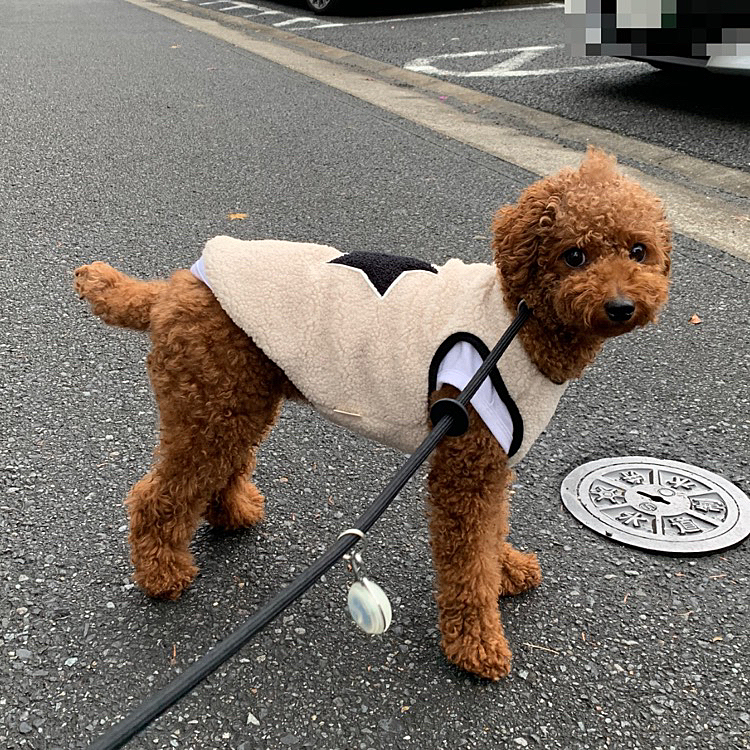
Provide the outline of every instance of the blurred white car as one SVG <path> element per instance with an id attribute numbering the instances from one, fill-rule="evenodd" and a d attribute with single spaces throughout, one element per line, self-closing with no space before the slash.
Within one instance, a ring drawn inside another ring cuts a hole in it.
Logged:
<path id="1" fill-rule="evenodd" d="M 645 61 L 659 68 L 673 70 L 692 68 L 715 72 L 750 75 L 750 0 L 565 0 L 566 38 L 569 51 L 574 56 L 609 56 Z"/>
<path id="2" fill-rule="evenodd" d="M 737 56 L 715 55 L 708 57 L 651 56 L 628 56 L 626 58 L 647 62 L 655 67 L 665 70 L 675 70 L 691 68 L 698 68 L 712 72 L 745 75 L 750 75 L 750 56 Z"/>

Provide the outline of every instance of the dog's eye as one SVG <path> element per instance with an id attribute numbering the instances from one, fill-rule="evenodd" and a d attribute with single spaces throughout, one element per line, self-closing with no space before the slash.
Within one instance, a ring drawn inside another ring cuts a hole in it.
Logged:
<path id="1" fill-rule="evenodd" d="M 566 264 L 571 267 L 575 268 L 583 266 L 586 261 L 586 256 L 583 250 L 577 247 L 575 247 L 566 251 L 562 256 Z"/>
<path id="2" fill-rule="evenodd" d="M 630 258 L 635 261 L 639 263 L 643 262 L 646 257 L 646 249 L 644 245 L 640 243 L 637 243 L 631 248 L 630 253 Z"/>

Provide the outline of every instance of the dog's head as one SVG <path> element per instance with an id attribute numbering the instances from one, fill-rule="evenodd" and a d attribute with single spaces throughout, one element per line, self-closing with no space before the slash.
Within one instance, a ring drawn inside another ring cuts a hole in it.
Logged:
<path id="1" fill-rule="evenodd" d="M 501 275 L 508 304 L 513 307 L 524 298 L 541 325 L 602 338 L 616 336 L 655 320 L 667 297 L 671 244 L 671 235 L 661 200 L 617 171 L 614 158 L 590 147 L 578 170 L 568 168 L 533 184 L 523 192 L 517 204 L 501 208 L 493 224 L 495 261 Z"/>

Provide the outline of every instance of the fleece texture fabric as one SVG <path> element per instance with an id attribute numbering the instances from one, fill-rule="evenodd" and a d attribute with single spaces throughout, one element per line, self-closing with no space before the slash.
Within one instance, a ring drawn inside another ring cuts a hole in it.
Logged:
<path id="1" fill-rule="evenodd" d="M 513 456 L 520 446 L 523 435 L 523 422 L 503 383 L 498 383 L 499 373 L 492 373 L 484 380 L 471 398 L 471 402 L 480 417 L 509 456 Z M 443 343 L 434 357 L 430 368 L 429 391 L 433 392 L 445 385 L 451 385 L 462 391 L 480 367 L 487 355 L 487 351 L 481 353 L 477 347 L 482 348 L 483 344 L 462 339 L 453 344 L 454 336 L 447 342 Z M 191 266 L 191 272 L 210 288 L 210 284 L 205 272 L 205 261 L 202 256 Z M 378 266 L 369 274 L 374 287 L 388 288 L 378 278 Z M 389 256 L 398 265 L 405 259 Z M 442 353 L 450 341 L 451 345 L 445 356 Z M 351 261 L 353 253 L 345 257 Z M 380 262 L 383 256 L 378 256 Z"/>
<path id="2" fill-rule="evenodd" d="M 355 432 L 410 454 L 429 433 L 429 394 L 439 384 L 440 365 L 457 343 L 468 342 L 483 358 L 514 318 L 505 304 L 495 266 L 484 264 L 466 264 L 456 258 L 439 267 L 416 259 L 375 253 L 343 253 L 330 246 L 274 240 L 246 241 L 220 235 L 208 242 L 193 272 L 212 289 L 223 309 L 285 373 L 311 404 L 326 418 Z M 516 338 L 502 357 L 491 379 L 497 396 L 509 412 L 513 427 L 508 450 L 511 465 L 519 461 L 549 422 L 566 384 L 554 384 L 540 373 Z"/>

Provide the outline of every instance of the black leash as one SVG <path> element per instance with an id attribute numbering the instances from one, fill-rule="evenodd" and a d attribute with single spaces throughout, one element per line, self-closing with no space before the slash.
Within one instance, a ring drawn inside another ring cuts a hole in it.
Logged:
<path id="1" fill-rule="evenodd" d="M 259 611 L 171 682 L 155 694 L 89 746 L 89 750 L 115 750 L 123 746 L 236 653 L 256 634 L 306 591 L 352 547 L 375 523 L 399 492 L 446 435 L 459 435 L 465 432 L 469 425 L 468 404 L 532 312 L 522 300 L 515 318 L 469 382 L 456 399 L 441 399 L 434 404 L 430 412 L 433 428 L 417 449 L 402 466 L 365 512 L 358 518 L 352 531 L 345 532 L 326 552 Z"/>

